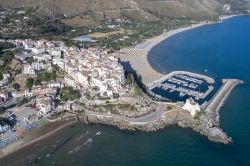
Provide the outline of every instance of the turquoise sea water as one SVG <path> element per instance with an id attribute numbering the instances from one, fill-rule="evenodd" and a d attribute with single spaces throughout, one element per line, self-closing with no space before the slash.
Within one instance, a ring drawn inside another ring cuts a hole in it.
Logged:
<path id="1" fill-rule="evenodd" d="M 175 70 L 184 70 L 206 74 L 217 79 L 224 78 L 238 78 L 244 80 L 245 84 L 238 87 L 234 90 L 221 110 L 222 124 L 223 129 L 233 138 L 234 143 L 230 145 L 224 145 L 208 141 L 205 137 L 201 136 L 190 129 L 181 129 L 177 127 L 170 127 L 158 132 L 152 133 L 134 132 L 120 131 L 115 128 L 98 125 L 88 126 L 79 124 L 71 128 L 68 128 L 51 137 L 8 157 L 0 162 L 0 165 L 44 165 L 103 166 L 155 166 L 175 165 L 180 166 L 184 165 L 199 166 L 201 165 L 206 166 L 246 166 L 250 165 L 250 61 L 250 16 L 240 16 L 225 21 L 224 23 L 205 26 L 176 35 L 156 46 L 151 52 L 149 58 L 151 65 L 157 70 L 163 72 L 169 72 Z M 98 131 L 103 133 L 99 136 L 95 136 Z M 85 142 L 91 137 L 93 141 Z"/>

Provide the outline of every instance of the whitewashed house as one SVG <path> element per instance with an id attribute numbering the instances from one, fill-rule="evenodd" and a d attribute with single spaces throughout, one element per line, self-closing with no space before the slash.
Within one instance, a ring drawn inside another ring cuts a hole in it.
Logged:
<path id="1" fill-rule="evenodd" d="M 198 103 L 196 103 L 192 98 L 188 98 L 190 99 L 187 99 L 185 105 L 183 107 L 184 110 L 188 111 L 191 115 L 193 117 L 194 117 L 198 114 L 197 113 L 201 111 L 201 109 Z"/>
<path id="2" fill-rule="evenodd" d="M 23 74 L 26 75 L 35 75 L 35 70 L 31 65 L 27 64 L 28 65 L 23 65 Z"/>
<path id="3" fill-rule="evenodd" d="M 52 102 L 50 98 L 48 97 L 41 97 L 43 98 L 38 98 L 36 103 L 36 107 L 37 106 L 39 110 L 38 115 L 44 115 L 50 113 L 52 110 Z"/>

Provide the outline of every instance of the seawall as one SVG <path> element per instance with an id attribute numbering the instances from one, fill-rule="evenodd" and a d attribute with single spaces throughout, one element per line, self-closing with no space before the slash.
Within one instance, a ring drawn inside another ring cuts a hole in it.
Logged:
<path id="1" fill-rule="evenodd" d="M 234 79 L 223 79 L 223 85 L 219 91 L 217 93 L 211 100 L 211 101 L 207 106 L 204 111 L 208 113 L 217 123 L 218 125 L 220 122 L 220 118 L 219 111 L 220 109 L 223 105 L 230 94 L 237 85 L 244 83 L 242 80 Z"/>

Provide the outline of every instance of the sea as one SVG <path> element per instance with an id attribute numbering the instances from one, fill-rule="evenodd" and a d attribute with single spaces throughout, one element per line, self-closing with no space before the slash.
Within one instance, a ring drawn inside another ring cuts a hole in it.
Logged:
<path id="1" fill-rule="evenodd" d="M 184 129 L 174 126 L 152 133 L 121 131 L 114 127 L 99 125 L 85 125 L 80 123 L 70 127 L 66 128 L 54 135 L 20 151 L 0 161 L 0 166 L 15 165 L 30 165 L 47 166 L 51 165 L 82 166 L 202 166 L 250 166 L 250 55 L 250 16 L 240 16 L 228 19 L 221 23 L 208 25 L 177 34 L 164 41 L 153 48 L 149 54 L 148 59 L 153 68 L 162 73 L 169 72 L 176 70 L 183 70 L 208 75 L 218 80 L 224 78 L 237 78 L 245 81 L 245 84 L 238 86 L 231 94 L 225 103 L 221 110 L 221 126 L 233 139 L 234 143 L 227 145 L 212 142 L 190 129 Z"/>

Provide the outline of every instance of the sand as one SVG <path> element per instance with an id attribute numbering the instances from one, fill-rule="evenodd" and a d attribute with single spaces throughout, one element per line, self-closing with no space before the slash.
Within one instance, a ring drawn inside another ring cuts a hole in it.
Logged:
<path id="1" fill-rule="evenodd" d="M 149 52 L 153 47 L 172 36 L 177 34 L 183 32 L 200 27 L 206 25 L 217 23 L 218 22 L 199 22 L 201 23 L 191 25 L 191 26 L 186 27 L 173 30 L 164 33 L 158 36 L 148 39 L 144 42 L 137 45 L 131 48 L 121 49 L 118 56 L 122 61 L 129 62 L 131 66 L 137 73 L 139 75 L 142 77 L 142 82 L 147 86 L 151 84 L 155 81 L 160 79 L 166 75 L 161 73 L 160 73 L 154 70 L 150 65 L 147 58 Z M 232 15 L 228 16 L 225 16 L 221 17 L 221 21 L 222 20 L 228 19 L 239 15 Z"/>
<path id="2" fill-rule="evenodd" d="M 162 35 L 149 39 L 148 39 L 144 42 L 139 44 L 132 48 L 129 48 L 120 50 L 119 56 L 118 57 L 123 61 L 129 62 L 134 70 L 142 77 L 142 81 L 146 86 L 151 83 L 163 77 L 165 75 L 163 74 L 158 72 L 153 69 L 150 65 L 148 61 L 147 56 L 150 50 L 155 46 L 161 42 L 176 34 L 189 30 L 209 24 L 210 23 L 205 22 L 201 22 L 201 23 L 182 28 L 176 29 L 162 34 Z"/>
<path id="3" fill-rule="evenodd" d="M 181 28 L 164 33 L 162 35 L 149 39 L 142 43 L 135 46 L 136 47 L 121 50 L 122 54 L 117 55 L 123 61 L 128 61 L 131 65 L 142 78 L 142 82 L 147 85 L 161 78 L 165 75 L 154 70 L 150 65 L 148 61 L 147 56 L 150 50 L 155 46 L 161 42 L 176 34 L 189 30 L 200 27 L 204 25 L 210 24 L 212 23 L 202 22 L 201 23 L 182 28 Z M 18 141 L 1 150 L 0 151 L 0 159 L 17 151 L 21 149 L 31 145 L 48 137 L 52 135 L 66 127 L 78 122 L 74 120 L 69 120 L 67 121 L 60 121 L 54 122 L 42 127 L 35 129 L 30 133 L 26 135 L 24 139 Z M 237 16 L 235 15 L 231 16 L 220 18 L 223 20 L 231 18 Z"/>
<path id="4" fill-rule="evenodd" d="M 27 133 L 24 137 L 23 139 L 11 144 L 5 148 L 1 150 L 0 151 L 0 159 L 20 150 L 44 139 L 52 135 L 66 127 L 70 126 L 78 122 L 79 121 L 73 120 L 68 120 L 66 121 L 62 120 L 60 121 L 52 122 L 42 127 L 37 128 L 32 131 L 31 133 Z"/>

